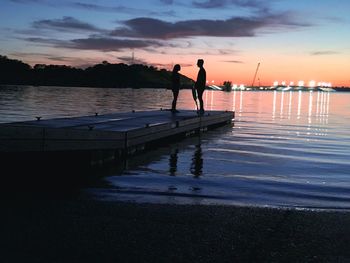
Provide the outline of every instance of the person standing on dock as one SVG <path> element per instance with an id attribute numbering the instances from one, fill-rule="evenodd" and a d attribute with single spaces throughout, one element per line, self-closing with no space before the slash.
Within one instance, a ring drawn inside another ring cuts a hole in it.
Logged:
<path id="1" fill-rule="evenodd" d="M 199 113 L 202 114 L 204 113 L 203 96 L 204 91 L 206 86 L 206 72 L 203 66 L 204 62 L 204 60 L 202 59 L 198 59 L 197 64 L 198 68 L 199 66 L 199 71 L 197 76 L 197 80 L 195 84 L 195 88 L 197 92 L 198 99 L 200 104 L 200 108 Z"/>
<path id="2" fill-rule="evenodd" d="M 181 69 L 180 65 L 178 64 L 176 64 L 173 69 L 172 74 L 172 88 L 173 96 L 172 107 L 171 111 L 174 113 L 178 112 L 176 109 L 177 99 L 179 94 L 180 86 L 180 76 L 179 72 Z"/>

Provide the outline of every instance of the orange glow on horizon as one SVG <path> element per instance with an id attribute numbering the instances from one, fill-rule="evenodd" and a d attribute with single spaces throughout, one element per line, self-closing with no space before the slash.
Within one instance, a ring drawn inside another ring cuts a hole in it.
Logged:
<path id="1" fill-rule="evenodd" d="M 171 56 L 167 54 L 162 54 L 157 57 L 157 61 L 154 60 L 154 56 L 141 51 L 136 53 L 138 61 L 145 62 L 142 64 L 154 65 L 159 69 L 164 68 L 171 71 L 174 64 L 180 64 L 182 67 L 180 73 L 194 80 L 196 79 L 198 70 L 196 64 L 197 58 L 203 58 L 205 62 L 204 67 L 207 73 L 207 79 L 211 84 L 213 80 L 216 85 L 222 85 L 224 81 L 230 81 L 234 84 L 251 85 L 253 80 L 257 65 L 260 61 L 260 66 L 255 80 L 254 85 L 268 86 L 272 86 L 275 81 L 284 81 L 288 84 L 292 82 L 296 84 L 302 79 L 306 85 L 312 80 L 319 82 L 332 83 L 332 86 L 350 86 L 350 80 L 345 77 L 349 75 L 350 61 L 344 57 L 340 57 L 330 63 L 329 60 L 324 57 L 311 58 L 306 56 L 286 56 L 282 57 L 275 55 L 267 54 L 263 54 L 263 59 L 253 59 L 254 53 L 247 57 L 240 63 L 234 63 L 224 62 L 222 56 L 206 56 L 201 57 L 192 55 L 184 56 Z M 40 63 L 47 64 L 68 65 L 78 67 L 92 65 L 100 63 L 105 60 L 111 63 L 129 63 L 116 59 L 115 55 L 105 53 L 102 57 L 100 52 L 84 51 L 77 51 L 70 60 L 63 61 L 44 58 L 39 58 L 34 55 L 26 57 L 13 57 L 33 66 Z"/>
<path id="2" fill-rule="evenodd" d="M 350 79 L 345 79 L 349 74 L 350 62 L 343 58 L 340 59 L 331 63 L 327 60 L 321 59 L 312 59 L 305 57 L 288 58 L 288 60 L 282 60 L 279 58 L 275 57 L 269 60 L 254 61 L 247 63 L 228 63 L 222 62 L 218 59 L 210 58 L 205 60 L 204 66 L 206 70 L 208 80 L 215 80 L 216 85 L 220 85 L 225 81 L 230 81 L 233 83 L 251 85 L 253 81 L 255 71 L 259 62 L 261 63 L 256 77 L 254 85 L 269 86 L 273 85 L 274 81 L 279 80 L 279 82 L 285 81 L 287 84 L 293 82 L 296 84 L 299 80 L 304 80 L 305 84 L 307 84 L 311 81 L 332 83 L 332 86 L 350 86 Z M 181 73 L 195 80 L 198 69 L 195 65 L 192 67 L 183 67 Z"/>

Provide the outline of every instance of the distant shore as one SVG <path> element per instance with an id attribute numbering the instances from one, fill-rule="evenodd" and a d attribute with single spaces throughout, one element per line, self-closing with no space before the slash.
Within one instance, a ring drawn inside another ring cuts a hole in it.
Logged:
<path id="1" fill-rule="evenodd" d="M 19 85 L 13 84 L 0 84 L 0 87 L 18 87 L 22 86 L 43 87 L 59 87 L 61 86 L 51 85 L 45 85 L 41 86 L 36 85 L 32 85 L 18 84 Z M 270 89 L 266 87 L 265 89 L 259 89 L 259 87 L 253 87 L 255 88 L 251 88 L 243 90 L 238 89 L 235 91 L 255 91 L 253 92 L 260 91 L 264 92 L 269 91 L 275 91 L 277 90 L 275 89 Z M 71 86 L 73 87 L 67 86 L 62 86 L 60 87 L 73 88 L 114 88 L 112 87 L 103 87 L 83 86 Z M 350 87 L 334 87 L 333 89 L 338 92 L 350 92 Z M 152 87 L 148 87 L 148 88 L 159 89 L 171 89 L 167 86 L 161 86 L 157 87 L 156 86 Z M 180 88 L 182 89 L 191 89 L 191 86 L 187 85 L 182 87 Z M 140 88 L 130 87 L 125 87 L 123 88 L 116 88 L 119 89 L 124 89 L 128 88 L 133 89 L 138 89 Z M 215 90 L 217 89 L 213 89 L 208 86 L 206 89 L 209 90 Z M 217 90 L 217 91 L 230 92 L 230 91 L 221 90 Z M 295 93 L 298 90 L 294 90 Z M 276 91 L 281 91 L 282 90 L 278 90 Z M 230 90 L 233 91 L 235 90 Z"/>
<path id="2" fill-rule="evenodd" d="M 36 64 L 33 67 L 19 60 L 11 59 L 5 56 L 0 56 L 0 84 L 24 85 L 45 86 L 83 87 L 98 87 L 121 88 L 152 88 L 171 87 L 171 79 L 172 71 L 165 69 L 159 69 L 153 66 L 140 64 L 111 63 L 104 61 L 99 64 L 92 65 L 86 68 L 77 68 L 66 65 L 56 65 Z M 181 84 L 190 88 L 193 84 L 193 80 L 185 76 L 180 74 Z"/>
<path id="3" fill-rule="evenodd" d="M 92 65 L 86 68 L 77 68 L 65 65 L 56 65 L 36 64 L 33 67 L 19 60 L 13 59 L 0 55 L 0 85 L 18 85 L 41 86 L 85 87 L 108 88 L 171 88 L 171 70 L 157 68 L 152 66 L 140 64 L 109 63 L 108 61 L 104 61 L 99 64 Z M 180 74 L 181 84 L 184 89 L 191 89 L 193 85 L 194 80 L 184 75 Z M 246 90 L 271 90 L 271 86 L 257 86 L 253 85 L 246 88 Z M 227 89 L 226 84 L 231 82 L 224 81 L 222 86 L 208 85 L 208 89 L 215 89 L 218 87 L 223 90 Z M 333 87 L 338 91 L 350 91 L 350 87 Z"/>
<path id="4" fill-rule="evenodd" d="M 2 200 L 1 234 L 2 252 L 2 261 L 7 262 L 178 262 L 349 262 L 350 252 L 348 245 L 350 241 L 350 213 L 338 212 L 323 212 L 225 206 L 133 204 L 135 203 L 60 200 Z"/>

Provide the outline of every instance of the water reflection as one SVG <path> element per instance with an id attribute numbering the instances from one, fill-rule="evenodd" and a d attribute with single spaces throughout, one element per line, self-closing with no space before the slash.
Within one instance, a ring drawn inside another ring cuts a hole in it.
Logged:
<path id="1" fill-rule="evenodd" d="M 280 114 L 281 119 L 283 116 L 284 102 L 284 96 L 285 92 L 283 91 L 282 91 L 281 95 L 281 99 Z"/>
<path id="2" fill-rule="evenodd" d="M 289 98 L 288 113 L 288 117 L 289 121 L 291 119 L 292 111 L 292 103 L 293 91 L 290 91 L 289 94 Z"/>
<path id="3" fill-rule="evenodd" d="M 349 190 L 350 186 L 349 169 L 350 139 L 348 130 L 350 123 L 349 93 L 301 92 L 259 92 L 237 91 L 229 92 L 205 91 L 206 109 L 221 110 L 236 110 L 235 126 L 218 129 L 202 134 L 200 140 L 196 137 L 188 138 L 171 146 L 165 145 L 153 151 L 130 158 L 125 164 L 122 171 L 117 170 L 107 171 L 102 184 L 92 184 L 93 193 L 101 197 L 121 200 L 165 202 L 190 203 L 206 203 L 249 204 L 265 206 L 271 205 L 295 207 L 337 207 L 350 208 Z M 137 106 L 140 110 L 168 108 L 172 99 L 171 93 L 165 90 L 134 90 L 62 88 L 29 88 L 25 90 L 0 91 L 0 121 L 15 121 L 23 118 L 32 119 L 35 115 L 56 117 L 75 115 L 131 110 Z M 194 109 L 195 105 L 190 90 L 181 90 L 179 98 L 179 109 Z M 135 98 L 144 98 L 136 106 Z M 97 171 L 100 179 L 101 171 Z M 14 96 L 17 91 L 20 95 Z"/>
<path id="4" fill-rule="evenodd" d="M 330 99 L 330 94 L 328 93 L 319 93 L 317 97 L 316 109 L 316 113 L 317 121 L 320 123 L 324 124 L 328 124 L 329 111 Z"/>
<path id="5" fill-rule="evenodd" d="M 240 91 L 240 101 L 239 116 L 243 115 L 241 114 L 243 111 L 243 91 Z"/>
<path id="6" fill-rule="evenodd" d="M 302 101 L 302 91 L 297 92 L 299 93 L 298 96 L 298 108 L 297 115 L 297 119 L 300 119 L 301 117 L 301 107 L 302 103 L 301 105 Z"/>
<path id="7" fill-rule="evenodd" d="M 274 91 L 272 94 L 271 117 L 273 122 L 279 122 L 285 124 L 294 125 L 296 121 L 300 126 L 304 123 L 307 128 L 307 135 L 312 135 L 312 129 L 314 131 L 313 135 L 320 135 L 319 131 L 322 130 L 322 136 L 327 135 L 330 113 L 330 97 L 340 95 L 327 92 L 314 91 L 304 92 L 300 91 L 296 92 L 290 91 L 287 93 Z M 279 108 L 279 118 L 276 120 L 276 114 L 278 114 L 278 106 Z M 294 102 L 293 96 L 297 95 L 297 98 Z M 299 130 L 296 135 L 300 135 Z M 287 109 L 287 113 L 285 113 L 285 109 Z M 243 111 L 245 109 L 239 109 Z"/>
<path id="8" fill-rule="evenodd" d="M 191 174 L 193 174 L 195 178 L 197 178 L 201 176 L 203 172 L 203 156 L 201 145 L 200 143 L 195 146 L 195 150 L 191 160 L 191 166 L 190 170 Z"/>
<path id="9" fill-rule="evenodd" d="M 235 111 L 236 109 L 236 90 L 233 91 L 233 95 L 232 110 Z"/>
<path id="10" fill-rule="evenodd" d="M 198 137 L 198 141 L 196 145 L 195 146 L 193 153 L 191 157 L 191 161 L 189 169 L 190 173 L 196 178 L 200 177 L 203 173 L 203 154 L 201 145 L 200 141 L 200 137 Z M 173 145 L 170 150 L 169 159 L 169 175 L 172 176 L 176 176 L 177 174 L 178 168 L 179 150 L 180 152 L 179 148 L 176 144 L 174 148 Z"/>
<path id="11" fill-rule="evenodd" d="M 35 119 L 35 116 L 41 116 L 44 118 L 69 117 L 94 114 L 96 112 L 102 114 L 121 111 L 144 110 L 167 108 L 171 108 L 172 95 L 171 91 L 164 89 L 152 90 L 154 89 L 126 89 L 104 88 L 61 87 L 52 87 L 13 86 L 0 89 L 0 123 L 9 122 L 31 120 Z M 194 104 L 191 97 L 186 95 L 182 92 L 181 96 L 183 101 L 186 97 L 186 109 L 193 109 Z M 184 103 L 182 101 L 182 108 Z"/>
<path id="12" fill-rule="evenodd" d="M 274 91 L 273 94 L 273 101 L 272 105 L 273 103 L 272 112 L 272 117 L 273 121 L 275 119 L 276 105 L 276 101 L 277 91 Z"/>
<path id="13" fill-rule="evenodd" d="M 313 102 L 313 91 L 310 91 L 309 96 L 309 103 L 308 118 L 308 130 L 310 130 L 311 129 L 312 119 Z"/>
<path id="14" fill-rule="evenodd" d="M 171 176 L 175 176 L 177 171 L 178 156 L 178 152 L 179 152 L 178 148 L 174 148 L 176 149 L 171 149 L 171 151 L 169 159 L 169 172 Z"/>

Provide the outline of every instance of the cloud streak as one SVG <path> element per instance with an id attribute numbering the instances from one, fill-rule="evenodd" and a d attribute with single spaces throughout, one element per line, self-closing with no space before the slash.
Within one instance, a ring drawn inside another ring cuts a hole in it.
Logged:
<path id="1" fill-rule="evenodd" d="M 243 61 L 235 60 L 227 60 L 225 61 L 221 61 L 223 62 L 230 63 L 239 64 L 243 64 L 244 62 Z"/>
<path id="2" fill-rule="evenodd" d="M 100 29 L 93 25 L 85 22 L 83 22 L 75 18 L 67 16 L 66 16 L 61 19 L 49 19 L 34 21 L 32 24 L 33 27 L 37 29 L 45 29 L 63 31 L 79 31 L 98 32 L 104 32 L 105 30 Z"/>
<path id="3" fill-rule="evenodd" d="M 311 56 L 319 56 L 328 55 L 332 55 L 339 54 L 339 52 L 328 50 L 326 51 L 315 51 L 310 53 Z"/>
<path id="4" fill-rule="evenodd" d="M 70 5 L 73 7 L 79 8 L 81 9 L 85 9 L 91 11 L 109 12 L 128 13 L 139 13 L 142 11 L 137 9 L 126 7 L 121 5 L 117 6 L 107 6 L 94 4 L 90 4 L 79 2 L 75 2 Z"/>
<path id="5" fill-rule="evenodd" d="M 143 9 L 133 8 L 121 5 L 115 6 L 109 6 L 94 4 L 89 4 L 81 2 L 75 2 L 70 4 L 71 7 L 88 10 L 89 11 L 95 11 L 102 12 L 115 13 L 140 14 L 144 14 L 152 16 L 174 16 L 174 12 L 172 11 L 163 11 L 165 12 L 157 11 L 151 11 Z"/>
<path id="6" fill-rule="evenodd" d="M 112 36 L 123 37 L 144 38 L 163 39 L 169 39 L 193 37 L 199 36 L 222 37 L 249 37 L 256 36 L 258 29 L 280 28 L 287 29 L 285 28 L 305 27 L 311 25 L 301 23 L 294 20 L 291 13 L 285 13 L 276 15 L 270 14 L 259 17 L 236 17 L 225 20 L 209 20 L 205 19 L 180 21 L 176 22 L 167 22 L 162 20 L 151 18 L 137 18 L 125 21 L 125 26 L 117 29 L 110 33 Z"/>
<path id="7" fill-rule="evenodd" d="M 160 2 L 164 4 L 169 5 L 173 4 L 174 1 L 172 0 L 160 0 Z"/>
<path id="8" fill-rule="evenodd" d="M 46 1 L 43 0 L 10 0 L 10 2 L 25 4 L 30 3 L 42 3 Z"/>
<path id="9" fill-rule="evenodd" d="M 79 1 L 71 2 L 56 1 L 44 0 L 9 0 L 12 2 L 20 4 L 40 4 L 53 7 L 60 8 L 64 7 L 65 8 L 71 8 L 89 11 L 90 12 L 97 12 L 116 13 L 120 13 L 134 15 L 138 15 L 140 14 L 152 16 L 174 16 L 175 12 L 171 10 L 165 11 L 154 11 L 154 8 L 151 10 L 142 9 L 130 7 L 123 5 L 104 5 L 92 3 L 88 3 Z M 165 0 L 163 4 L 169 5 L 173 2 Z"/>
<path id="10" fill-rule="evenodd" d="M 63 40 L 44 38 L 25 38 L 24 40 L 29 42 L 36 43 L 44 45 L 53 46 L 59 48 L 64 48 L 86 50 L 95 50 L 107 52 L 110 51 L 119 51 L 124 49 L 137 48 L 144 48 L 152 46 L 162 46 L 162 44 L 156 41 L 144 40 L 122 39 L 109 38 L 97 37 L 90 37 L 86 38 L 67 40 L 68 41 Z"/>
<path id="11" fill-rule="evenodd" d="M 151 46 L 160 46 L 162 45 L 158 42 L 146 40 L 135 40 L 125 39 L 103 38 L 87 38 L 85 39 L 77 39 L 71 40 L 67 47 L 78 49 L 100 50 L 105 51 L 117 51 L 122 49 L 131 48 L 143 48 Z"/>
<path id="12" fill-rule="evenodd" d="M 256 8 L 265 8 L 266 4 L 266 1 L 248 0 L 208 0 L 204 1 L 192 1 L 192 5 L 197 8 L 202 8 L 206 9 L 219 8 L 225 7 L 230 5 L 234 5 L 239 7 Z"/>

